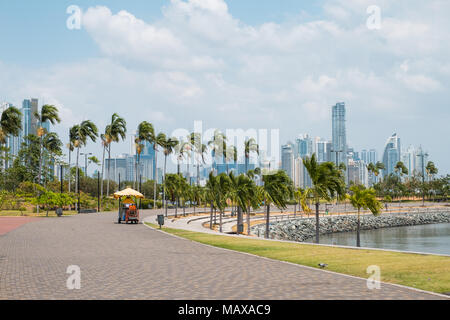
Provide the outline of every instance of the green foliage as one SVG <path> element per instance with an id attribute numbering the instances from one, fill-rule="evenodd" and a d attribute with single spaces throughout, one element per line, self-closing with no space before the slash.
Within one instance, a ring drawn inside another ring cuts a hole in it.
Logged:
<path id="1" fill-rule="evenodd" d="M 381 211 L 382 205 L 377 199 L 375 190 L 373 188 L 367 189 L 361 185 L 355 185 L 350 188 L 351 194 L 349 197 L 351 203 L 354 208 L 358 209 L 358 214 L 361 209 L 365 209 L 365 210 L 369 209 L 374 215 L 378 215 Z"/>

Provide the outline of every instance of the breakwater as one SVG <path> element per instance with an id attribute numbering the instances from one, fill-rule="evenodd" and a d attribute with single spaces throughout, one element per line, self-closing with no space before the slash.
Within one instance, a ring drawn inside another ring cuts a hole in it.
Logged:
<path id="1" fill-rule="evenodd" d="M 450 210 L 440 210 L 435 212 L 407 214 L 383 214 L 379 216 L 367 215 L 361 215 L 360 219 L 361 223 L 361 230 L 370 230 L 395 227 L 420 225 L 440 223 L 450 223 Z M 315 217 L 309 218 L 302 218 L 291 220 L 275 222 L 270 222 L 270 236 L 276 239 L 304 242 L 311 238 L 315 237 L 315 232 L 316 226 Z M 335 233 L 356 231 L 357 225 L 357 215 L 350 215 L 348 216 L 334 216 L 320 217 L 319 228 L 321 235 Z M 265 225 L 261 224 L 252 227 L 253 234 L 259 234 L 264 237 Z"/>

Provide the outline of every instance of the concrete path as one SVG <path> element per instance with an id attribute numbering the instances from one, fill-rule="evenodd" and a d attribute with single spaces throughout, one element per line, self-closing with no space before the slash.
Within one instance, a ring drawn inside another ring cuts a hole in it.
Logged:
<path id="1" fill-rule="evenodd" d="M 80 215 L 69 217 L 42 219 L 25 225 L 0 236 L 0 299 L 437 299 L 442 297 L 392 285 L 382 284 L 381 290 L 368 290 L 365 280 L 271 260 L 211 247 L 169 235 L 149 228 L 141 224 L 117 225 L 115 213 Z M 78 265 L 81 269 L 81 290 L 67 290 L 66 283 L 69 276 L 66 272 L 69 265 Z M 154 213 L 146 215 L 153 217 Z"/>

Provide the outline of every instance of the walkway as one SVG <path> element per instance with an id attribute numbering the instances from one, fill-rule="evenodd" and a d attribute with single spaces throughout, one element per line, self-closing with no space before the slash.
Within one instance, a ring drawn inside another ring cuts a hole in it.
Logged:
<path id="1" fill-rule="evenodd" d="M 405 288 L 384 284 L 380 290 L 368 290 L 365 280 L 271 260 L 211 247 L 165 234 L 142 225 L 117 225 L 115 213 L 103 213 L 57 218 L 40 219 L 0 236 L 0 299 L 436 299 L 441 297 Z M 78 265 L 81 269 L 81 290 L 70 290 L 66 289 L 67 269 L 71 265 Z"/>

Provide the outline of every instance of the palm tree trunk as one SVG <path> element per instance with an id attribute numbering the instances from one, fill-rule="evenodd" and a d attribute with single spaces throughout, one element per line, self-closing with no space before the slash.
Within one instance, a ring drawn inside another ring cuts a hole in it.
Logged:
<path id="1" fill-rule="evenodd" d="M 176 198 L 175 213 L 175 218 L 177 218 L 178 204 L 178 197 Z"/>
<path id="2" fill-rule="evenodd" d="M 158 208 L 156 206 L 156 196 L 157 182 L 158 178 L 157 157 L 157 152 L 158 152 L 156 148 L 155 149 L 155 171 L 153 177 L 154 175 L 154 208 Z"/>
<path id="3" fill-rule="evenodd" d="M 201 165 L 197 164 L 197 185 L 198 187 L 200 183 L 200 179 L 199 170 L 200 172 L 199 167 Z"/>
<path id="4" fill-rule="evenodd" d="M 210 207 L 211 205 L 210 218 L 210 228 L 212 231 L 213 227 L 213 203 L 211 200 L 211 204 Z"/>
<path id="5" fill-rule="evenodd" d="M 77 151 L 76 166 L 76 173 L 75 188 L 77 194 L 79 190 L 78 189 L 79 172 L 79 151 L 80 147 L 77 147 Z M 78 209 L 78 203 L 76 201 L 75 207 L 77 211 Z"/>
<path id="6" fill-rule="evenodd" d="M 269 237 L 269 230 L 270 214 L 270 204 L 266 204 L 266 225 L 265 238 L 268 239 Z"/>
<path id="7" fill-rule="evenodd" d="M 68 186 L 68 193 L 72 192 L 71 191 L 71 150 L 69 148 L 69 169 Z M 71 209 L 71 204 L 69 204 L 69 212 Z"/>
<path id="8" fill-rule="evenodd" d="M 39 156 L 39 167 L 38 182 L 39 186 L 41 183 L 42 166 L 42 151 L 43 139 L 41 135 L 40 137 Z"/>
<path id="9" fill-rule="evenodd" d="M 108 171 L 107 188 L 107 197 L 109 197 L 109 192 L 110 178 L 109 180 L 110 176 L 110 172 L 111 156 L 111 146 L 112 145 L 108 144 Z"/>
<path id="10" fill-rule="evenodd" d="M 103 151 L 102 162 L 101 179 L 101 188 L 100 207 L 102 206 L 103 194 L 103 186 L 104 174 L 105 156 L 105 151 L 106 147 L 107 146 L 103 145 Z M 108 176 L 110 176 L 110 174 L 108 171 Z M 109 180 L 109 177 L 108 178 Z"/>
<path id="11" fill-rule="evenodd" d="M 221 209 L 219 214 L 220 218 L 220 223 L 219 221 L 220 225 L 220 230 L 219 230 L 221 234 L 222 232 L 222 218 L 223 212 Z"/>
<path id="12" fill-rule="evenodd" d="M 165 195 L 166 189 L 165 183 L 166 173 L 166 169 L 167 155 L 165 155 L 164 166 L 163 186 L 163 205 L 165 208 L 165 215 L 167 218 L 168 212 L 167 203 Z"/>
<path id="13" fill-rule="evenodd" d="M 320 230 L 319 227 L 320 229 L 319 218 L 319 209 L 320 203 L 318 202 L 317 201 L 315 205 L 316 209 L 316 242 L 318 245 L 319 241 L 319 234 Z"/>
<path id="14" fill-rule="evenodd" d="M 69 148 L 68 163 L 69 161 L 69 172 L 68 187 L 68 191 L 70 194 L 71 190 L 71 152 Z M 70 204 L 69 206 L 69 211 L 70 209 Z"/>
<path id="15" fill-rule="evenodd" d="M 251 235 L 250 224 L 250 206 L 248 206 L 247 219 L 247 235 Z"/>
<path id="16" fill-rule="evenodd" d="M 357 247 L 360 247 L 360 208 L 358 208 L 357 225 Z"/>
<path id="17" fill-rule="evenodd" d="M 190 172 L 190 154 L 188 154 L 187 161 L 187 176 L 189 185 L 191 185 Z"/>

